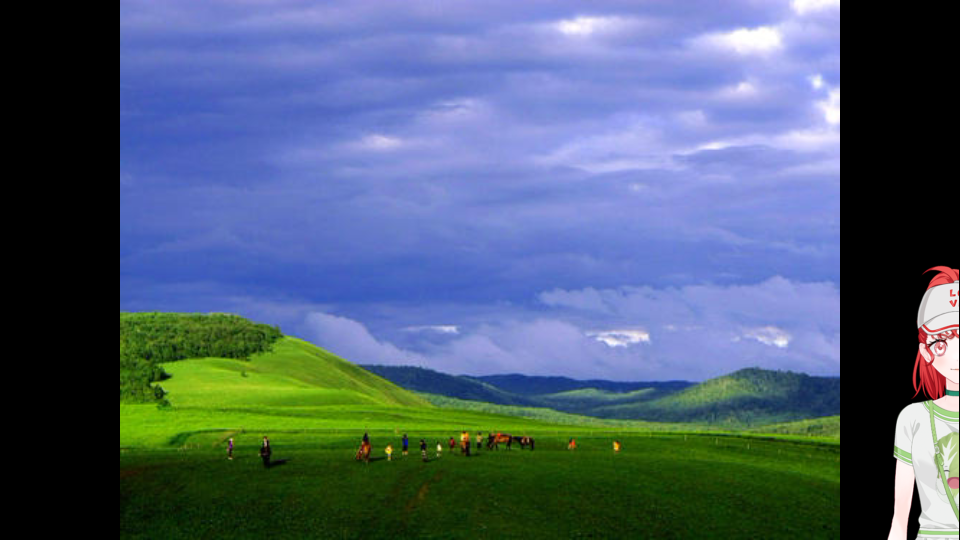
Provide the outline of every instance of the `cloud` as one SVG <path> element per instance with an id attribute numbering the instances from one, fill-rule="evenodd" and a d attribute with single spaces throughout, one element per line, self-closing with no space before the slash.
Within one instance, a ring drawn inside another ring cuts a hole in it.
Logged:
<path id="1" fill-rule="evenodd" d="M 745 331 L 742 337 L 755 340 L 763 344 L 780 348 L 785 349 L 789 346 L 792 336 L 784 330 L 771 326 L 761 328 L 749 329 Z M 739 336 L 734 339 L 739 340 Z"/>
<path id="2" fill-rule="evenodd" d="M 390 151 L 398 149 L 404 145 L 404 141 L 398 138 L 379 134 L 374 134 L 365 137 L 359 141 L 358 146 L 362 149 L 366 149 L 376 151 Z"/>
<path id="3" fill-rule="evenodd" d="M 630 22 L 618 17 L 577 17 L 577 18 L 562 20 L 554 24 L 555 28 L 561 33 L 567 36 L 582 37 L 588 37 L 595 34 L 622 30 L 631 25 Z"/>
<path id="4" fill-rule="evenodd" d="M 698 38 L 694 40 L 695 44 L 704 48 L 735 52 L 740 55 L 749 56 L 758 55 L 762 56 L 781 51 L 784 47 L 784 41 L 782 33 L 777 27 L 759 27 L 757 28 L 741 28 L 730 32 L 709 34 Z"/>
<path id="5" fill-rule="evenodd" d="M 840 125 L 841 119 L 841 93 L 840 88 L 830 90 L 828 98 L 824 101 L 818 103 L 824 114 L 824 118 L 827 123 L 835 126 Z"/>
<path id="6" fill-rule="evenodd" d="M 622 330 L 613 330 L 592 332 L 588 332 L 587 336 L 591 337 L 611 348 L 623 347 L 624 348 L 643 343 L 650 343 L 651 340 L 649 332 L 641 329 L 626 329 Z"/>
<path id="7" fill-rule="evenodd" d="M 404 328 L 404 331 L 408 332 L 419 333 L 424 332 L 448 335 L 457 335 L 461 333 L 458 327 L 453 325 L 437 325 L 435 326 L 417 326 Z"/>
<path id="8" fill-rule="evenodd" d="M 567 311 L 578 320 L 630 321 L 643 324 L 643 333 L 608 336 L 598 332 L 591 333 L 595 338 L 605 337 L 611 347 L 625 345 L 628 336 L 646 343 L 644 357 L 671 358 L 671 370 L 706 376 L 733 370 L 749 361 L 770 369 L 791 369 L 819 374 L 839 373 L 840 356 L 838 347 L 840 330 L 840 296 L 838 287 L 829 283 L 800 283 L 776 277 L 757 284 L 729 286 L 693 285 L 677 288 L 625 287 L 609 290 L 553 291 L 542 293 L 539 298 L 555 312 Z M 698 359 L 710 359 L 709 365 L 701 364 Z"/>
<path id="9" fill-rule="evenodd" d="M 235 305 L 329 342 L 347 357 L 421 361 L 464 371 L 526 370 L 623 378 L 676 376 L 671 360 L 694 375 L 711 374 L 758 355 L 769 364 L 834 369 L 838 324 L 825 331 L 765 313 L 750 317 L 712 309 L 693 311 L 686 287 L 708 284 L 707 293 L 738 284 L 751 293 L 775 275 L 794 285 L 840 281 L 839 11 L 827 3 L 732 1 L 721 3 L 622 2 L 584 7 L 583 2 L 454 2 L 438 10 L 434 1 L 386 2 L 215 2 L 122 0 L 121 7 L 121 306 L 154 309 Z M 769 326 L 793 337 L 784 350 L 743 335 Z M 637 335 L 608 332 L 641 329 L 649 333 L 649 343 Z M 269 303 L 296 305 L 297 310 L 267 309 Z M 659 312 L 642 310 L 644 293 Z M 190 284 L 209 284 L 196 296 Z M 249 294 L 257 303 L 234 301 Z"/>
<path id="10" fill-rule="evenodd" d="M 312 313 L 307 316 L 303 326 L 306 339 L 337 355 L 354 363 L 361 364 L 405 365 L 425 365 L 423 358 L 414 353 L 402 350 L 390 343 L 377 340 L 362 323 L 348 318 L 335 316 L 323 313 Z"/>
<path id="11" fill-rule="evenodd" d="M 792 0 L 792 9 L 801 16 L 816 12 L 837 10 L 839 12 L 841 5 L 841 0 Z"/>

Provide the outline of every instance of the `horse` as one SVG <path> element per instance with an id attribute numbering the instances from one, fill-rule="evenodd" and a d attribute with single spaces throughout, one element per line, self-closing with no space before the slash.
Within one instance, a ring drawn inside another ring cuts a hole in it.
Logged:
<path id="1" fill-rule="evenodd" d="M 521 437 L 514 437 L 520 445 L 522 450 L 529 446 L 532 452 L 535 448 L 535 442 L 533 438 L 526 436 Z"/>
<path id="2" fill-rule="evenodd" d="M 357 453 L 356 457 L 356 461 L 363 461 L 366 463 L 370 463 L 371 446 L 369 442 L 363 442 L 360 447 Z"/>
<path id="3" fill-rule="evenodd" d="M 491 433 L 488 438 L 487 446 L 488 450 L 498 449 L 500 443 L 506 443 L 508 451 L 509 449 L 510 451 L 514 437 L 508 434 L 499 433 L 495 435 Z"/>

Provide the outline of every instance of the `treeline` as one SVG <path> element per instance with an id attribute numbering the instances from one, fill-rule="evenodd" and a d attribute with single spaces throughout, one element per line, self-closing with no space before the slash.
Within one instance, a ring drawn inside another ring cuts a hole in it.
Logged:
<path id="1" fill-rule="evenodd" d="M 161 386 L 152 384 L 169 377 L 159 364 L 186 359 L 214 357 L 219 358 L 246 359 L 256 354 L 267 351 L 283 335 L 277 327 L 254 323 L 236 315 L 216 314 L 121 313 L 120 319 L 120 402 L 162 402 L 165 394 Z"/>

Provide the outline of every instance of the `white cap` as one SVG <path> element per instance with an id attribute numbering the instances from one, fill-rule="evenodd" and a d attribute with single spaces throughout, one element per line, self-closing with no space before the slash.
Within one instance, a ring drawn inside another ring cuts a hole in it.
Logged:
<path id="1" fill-rule="evenodd" d="M 940 285 L 927 290 L 921 303 L 918 314 L 918 329 L 922 330 L 929 335 L 939 334 L 951 330 L 957 330 L 960 317 L 960 307 L 957 306 L 960 299 L 960 281 L 956 281 L 952 284 Z"/>

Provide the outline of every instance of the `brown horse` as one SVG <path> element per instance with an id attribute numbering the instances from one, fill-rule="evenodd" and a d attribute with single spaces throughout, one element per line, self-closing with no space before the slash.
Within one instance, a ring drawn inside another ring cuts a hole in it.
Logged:
<path id="1" fill-rule="evenodd" d="M 508 434 L 499 433 L 495 435 L 496 434 L 489 434 L 487 446 L 488 450 L 499 449 L 499 444 L 504 442 L 507 446 L 507 449 L 510 450 L 514 439 L 514 437 Z"/>
<path id="2" fill-rule="evenodd" d="M 366 463 L 370 463 L 371 446 L 369 442 L 363 442 L 360 447 L 357 453 L 356 458 L 357 461 L 363 461 Z"/>

